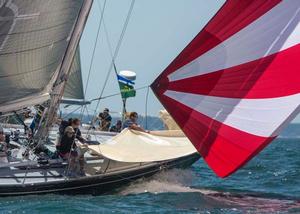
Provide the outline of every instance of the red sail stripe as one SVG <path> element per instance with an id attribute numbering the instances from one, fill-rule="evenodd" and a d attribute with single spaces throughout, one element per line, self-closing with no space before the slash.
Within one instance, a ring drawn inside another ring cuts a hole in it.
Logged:
<path id="1" fill-rule="evenodd" d="M 264 1 L 258 0 L 246 1 L 228 0 L 210 21 L 203 29 L 194 39 L 180 54 L 166 69 L 162 74 L 160 78 L 165 77 L 169 74 L 173 72 L 183 66 L 189 63 L 209 50 L 213 48 L 239 31 L 254 21 L 267 12 L 283 0 L 272 0 Z"/>
<path id="2" fill-rule="evenodd" d="M 254 156 L 272 141 L 275 137 L 261 137 L 244 132 L 221 123 L 186 106 L 166 96 L 162 96 L 161 99 L 166 109 L 168 109 L 171 115 L 178 115 L 175 119 L 178 124 L 183 130 L 187 136 L 192 142 L 207 163 L 219 177 L 225 177 L 231 174 L 241 167 Z"/>
<path id="3" fill-rule="evenodd" d="M 195 93 L 212 96 L 217 96 L 241 98 L 264 98 L 284 96 L 299 93 L 296 86 L 298 84 L 299 89 L 299 79 L 296 75 L 297 68 L 292 64 L 298 64 L 296 60 L 295 56 L 299 55 L 299 46 L 289 49 L 287 52 L 277 53 L 254 62 L 247 63 L 222 70 L 223 71 L 211 71 L 214 73 L 191 77 L 188 82 L 182 79 L 173 82 L 169 82 L 168 76 L 179 69 L 218 45 L 238 32 L 269 11 L 281 1 L 274 0 L 266 1 L 257 0 L 249 1 L 242 1 L 228 0 L 218 13 L 187 47 L 166 69 L 155 81 L 151 86 L 157 97 L 173 117 L 213 170 L 221 177 L 226 177 L 241 167 L 274 139 L 275 131 L 280 131 L 284 124 L 287 124 L 294 116 L 299 109 L 299 107 L 293 112 L 278 122 L 278 130 L 274 130 L 273 134 L 263 137 L 240 130 L 213 119 L 196 110 L 189 107 L 184 104 L 164 95 L 165 90 L 179 91 L 191 93 Z M 292 1 L 290 2 L 284 2 L 285 6 L 297 6 L 298 3 Z M 266 119 L 270 119 L 272 123 L 272 118 L 268 118 L 257 122 L 267 123 Z M 254 32 L 259 32 L 259 26 L 255 26 Z M 257 115 L 263 113 L 258 108 Z M 267 19 L 264 23 L 259 23 L 268 25 Z M 270 31 L 274 29 L 270 24 Z M 289 54 L 294 55 L 287 59 Z M 290 19 L 294 15 L 290 14 Z M 285 76 L 282 72 L 287 72 Z M 251 115 L 249 115 L 249 120 L 251 120 Z M 290 30 L 293 30 L 293 25 Z M 184 76 L 184 74 L 177 77 Z"/>
<path id="4" fill-rule="evenodd" d="M 290 48 L 272 55 L 250 62 L 222 70 L 198 76 L 172 82 L 164 85 L 170 90 L 205 95 L 232 98 L 246 98 L 250 99 L 269 98 L 273 98 L 291 95 L 298 93 L 300 93 L 300 68 L 298 64 L 300 53 L 300 45 L 297 45 Z M 284 70 L 284 78 L 281 76 Z"/>

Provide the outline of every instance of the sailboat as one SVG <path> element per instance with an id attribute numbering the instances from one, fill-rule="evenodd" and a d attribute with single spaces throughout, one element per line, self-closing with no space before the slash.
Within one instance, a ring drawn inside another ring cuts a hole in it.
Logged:
<path id="1" fill-rule="evenodd" d="M 17 142 L 6 138 L 8 147 L 15 148 L 10 150 L 10 154 L 0 154 L 0 196 L 54 193 L 74 194 L 78 193 L 99 194 L 114 190 L 118 187 L 140 178 L 148 177 L 158 172 L 177 167 L 189 167 L 201 157 L 181 130 L 156 131 L 151 133 L 141 133 L 126 129 L 119 134 L 106 134 L 105 143 L 95 142 L 87 147 L 83 144 L 80 151 L 85 154 L 85 176 L 70 176 L 68 162 L 58 157 L 51 157 L 46 151 L 56 150 L 54 144 L 49 141 L 50 135 L 60 103 L 71 105 L 87 105 L 84 96 L 80 70 L 79 41 L 93 1 L 89 0 L 66 0 L 60 1 L 36 0 L 28 2 L 8 0 L 0 2 L 0 71 L 1 75 L 0 110 L 2 116 L 14 114 L 16 115 L 28 106 L 36 106 L 37 111 L 31 131 Z"/>
<path id="2" fill-rule="evenodd" d="M 192 41 L 151 85 L 152 90 L 181 130 L 170 130 L 145 133 L 126 130 L 109 139 L 106 144 L 88 145 L 90 156 L 86 157 L 87 176 L 76 178 L 67 177 L 64 172 L 68 164 L 58 159 L 46 159 L 38 156 L 29 149 L 29 159 L 25 162 L 9 162 L 0 166 L 0 195 L 14 195 L 56 192 L 67 193 L 102 193 L 139 178 L 146 177 L 168 168 L 191 165 L 200 158 L 195 148 L 219 177 L 229 176 L 243 166 L 276 138 L 280 132 L 300 111 L 300 78 L 299 74 L 300 36 L 300 2 L 295 0 L 245 1 L 228 0 Z M 0 14 L 4 16 L 0 54 L 3 90 L 12 90 L 13 94 L 8 94 L 1 90 L 0 109 L 3 113 L 13 111 L 27 106 L 47 102 L 45 110 L 29 147 L 44 145 L 46 141 L 65 88 L 81 34 L 92 3 L 91 0 L 74 1 L 67 0 L 56 2 L 54 6 L 52 1 L 38 1 L 29 5 L 13 1 L 2 2 Z M 32 34 L 29 41 L 20 40 L 25 34 Z"/>

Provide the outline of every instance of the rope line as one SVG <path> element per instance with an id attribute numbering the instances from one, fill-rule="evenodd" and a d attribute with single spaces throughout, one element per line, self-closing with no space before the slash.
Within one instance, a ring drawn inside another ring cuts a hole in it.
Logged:
<path id="1" fill-rule="evenodd" d="M 88 101 L 91 102 L 92 102 L 108 98 L 116 96 L 121 95 L 121 92 L 119 92 L 117 93 L 111 94 L 106 96 L 95 98 Z M 147 86 L 140 87 L 135 89 L 136 91 L 141 90 L 148 88 L 149 88 L 148 84 Z M 97 111 L 97 108 L 96 109 Z"/>
<path id="2" fill-rule="evenodd" d="M 110 42 L 107 28 L 106 26 L 104 17 L 103 16 L 103 21 L 102 19 L 105 34 L 106 36 L 107 43 L 109 48 L 109 52 L 111 56 L 111 58 L 113 58 L 113 54 L 111 42 Z M 100 11 L 102 11 L 102 9 L 101 5 L 99 1 L 96 1 Z"/>
<path id="3" fill-rule="evenodd" d="M 107 84 L 109 78 L 112 70 L 113 69 L 115 64 L 115 60 L 119 52 L 124 36 L 125 35 L 128 24 L 133 10 L 135 2 L 135 0 L 132 0 L 123 28 L 118 42 L 113 56 L 112 61 L 109 68 L 108 72 L 106 75 L 105 79 L 104 84 L 101 90 L 100 95 L 99 97 L 101 98 L 102 97 Z M 93 117 L 94 115 L 94 118 L 97 113 L 97 109 L 99 108 L 100 102 L 101 99 L 99 99 L 97 103 L 95 111 Z"/>
<path id="4" fill-rule="evenodd" d="M 96 48 L 97 46 L 100 33 L 100 31 L 102 24 L 104 16 L 104 13 L 106 5 L 106 0 L 104 2 L 103 10 L 102 8 L 101 13 L 101 15 L 98 26 L 95 42 L 93 48 L 92 56 L 91 59 L 89 67 L 88 75 L 84 92 L 84 97 L 86 97 L 87 89 L 88 89 L 88 85 L 90 78 L 92 68 L 96 51 Z M 75 133 L 75 135 L 68 158 L 68 165 L 66 174 L 68 175 L 70 170 L 70 166 L 71 154 L 73 147 L 75 143 L 78 130 L 78 128 Z M 74 110 L 77 110 L 81 108 L 80 119 L 82 121 L 84 115 L 84 111 L 86 106 L 85 104 L 77 109 Z"/>
<path id="5" fill-rule="evenodd" d="M 86 96 L 88 85 L 90 79 L 90 75 L 91 73 L 92 67 L 94 60 L 96 49 L 100 33 L 100 31 L 103 21 L 104 17 L 104 13 L 106 5 L 106 0 L 104 2 L 104 4 L 103 9 L 99 12 L 101 12 L 101 15 L 98 27 L 95 41 L 94 45 L 91 59 L 89 67 L 88 75 L 87 79 L 84 93 L 84 97 Z"/>

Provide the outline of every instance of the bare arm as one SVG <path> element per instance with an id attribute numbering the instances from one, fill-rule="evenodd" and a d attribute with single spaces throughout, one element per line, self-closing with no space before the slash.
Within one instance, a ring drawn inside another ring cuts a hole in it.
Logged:
<path id="1" fill-rule="evenodd" d="M 144 132 L 149 133 L 149 131 L 147 131 L 141 127 L 135 124 L 132 124 L 129 128 L 134 130 Z"/>

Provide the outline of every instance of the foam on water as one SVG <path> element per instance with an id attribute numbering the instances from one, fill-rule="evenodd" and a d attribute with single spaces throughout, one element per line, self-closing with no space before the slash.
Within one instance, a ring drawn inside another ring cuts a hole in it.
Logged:
<path id="1" fill-rule="evenodd" d="M 258 194 L 242 193 L 236 193 L 212 190 L 208 189 L 191 187 L 192 181 L 195 177 L 191 170 L 180 170 L 176 169 L 171 171 L 163 172 L 150 179 L 142 179 L 133 183 L 129 186 L 119 192 L 119 194 L 124 196 L 129 195 L 134 195 L 146 193 L 155 194 L 178 193 L 196 193 L 200 195 L 201 199 L 199 202 L 200 207 L 205 207 L 205 205 L 200 203 L 208 203 L 216 207 L 226 207 L 235 210 L 235 209 L 254 212 L 264 213 L 283 212 L 287 212 L 291 210 L 295 210 L 300 212 L 300 201 L 289 199 L 268 198 Z"/>
<path id="2" fill-rule="evenodd" d="M 158 194 L 156 193 L 175 192 L 191 192 L 196 191 L 189 187 L 192 183 L 193 176 L 191 171 L 190 170 L 186 170 L 174 169 L 174 170 L 163 172 L 156 175 L 150 179 L 141 179 L 133 183 L 124 189 L 119 193 L 122 195 L 134 194 L 147 193 L 151 193 Z"/>

